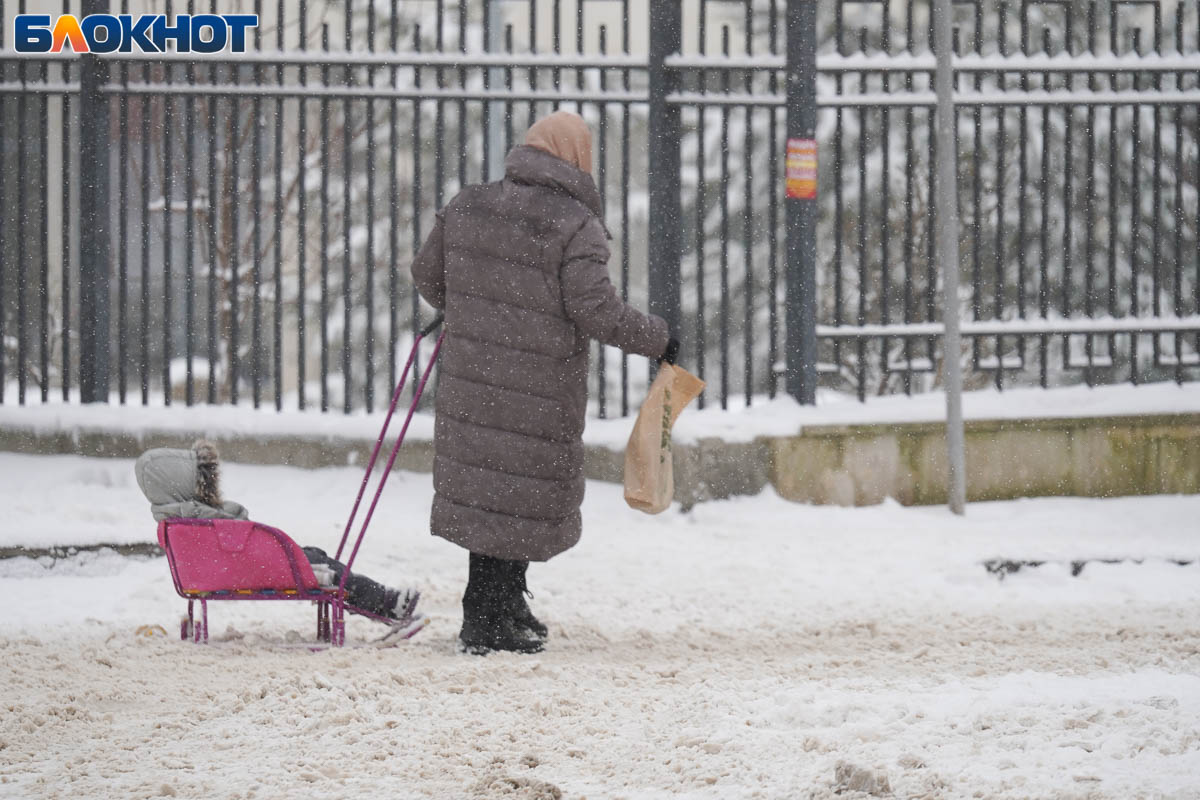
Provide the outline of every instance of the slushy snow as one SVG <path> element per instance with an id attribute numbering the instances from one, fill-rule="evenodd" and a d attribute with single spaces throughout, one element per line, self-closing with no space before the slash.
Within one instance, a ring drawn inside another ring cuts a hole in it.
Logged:
<path id="1" fill-rule="evenodd" d="M 309 651 L 316 617 L 308 604 L 211 604 L 212 643 L 201 647 L 177 640 L 183 601 L 174 594 L 164 558 L 126 558 L 104 550 L 60 558 L 0 560 L 0 797 L 405 798 L 753 798 L 862 797 L 1111 798 L 1200 796 L 1200 497 L 1168 496 L 1098 500 L 1063 498 L 972 504 L 963 520 L 938 507 L 813 507 L 788 503 L 768 492 L 648 517 L 625 507 L 619 486 L 588 483 L 582 544 L 553 562 L 530 567 L 531 606 L 552 628 L 546 653 L 465 657 L 454 649 L 467 559 L 461 550 L 429 535 L 430 475 L 394 474 L 359 559 L 364 574 L 421 585 L 430 626 L 410 642 L 384 649 L 369 644 L 381 627 L 352 617 L 346 650 Z M 0 454 L 1 547 L 153 542 L 155 528 L 127 460 Z M 334 549 L 361 474 L 354 468 L 313 470 L 226 464 L 225 493 L 302 543 Z M 1046 562 L 999 579 L 981 565 L 993 557 Z M 1074 578 L 1070 562 L 1084 559 L 1138 559 L 1112 564 L 1092 561 Z M 161 626 L 167 636 L 137 636 L 141 625 Z"/>

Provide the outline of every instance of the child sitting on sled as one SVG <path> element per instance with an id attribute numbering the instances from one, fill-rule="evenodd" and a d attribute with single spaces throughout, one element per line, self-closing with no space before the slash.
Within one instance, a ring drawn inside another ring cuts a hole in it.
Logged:
<path id="1" fill-rule="evenodd" d="M 219 486 L 219 455 L 214 444 L 200 440 L 189 449 L 156 448 L 143 453 L 134 464 L 138 484 L 150 504 L 155 521 L 171 518 L 204 519 L 248 519 L 248 512 L 241 504 L 221 498 Z M 380 616 L 398 620 L 407 620 L 413 617 L 420 592 L 410 587 L 388 587 L 359 574 L 351 573 L 346 582 L 346 601 L 351 605 Z M 339 583 L 346 567 L 317 547 L 302 547 L 303 552 L 312 566 L 314 575 L 322 586 L 333 586 Z"/>

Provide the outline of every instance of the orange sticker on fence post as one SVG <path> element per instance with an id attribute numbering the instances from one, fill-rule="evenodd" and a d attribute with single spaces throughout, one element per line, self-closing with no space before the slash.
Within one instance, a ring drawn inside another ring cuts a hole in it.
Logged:
<path id="1" fill-rule="evenodd" d="M 816 140 L 812 139 L 788 138 L 785 164 L 786 180 L 786 198 L 813 199 L 817 197 L 817 174 L 818 162 Z"/>

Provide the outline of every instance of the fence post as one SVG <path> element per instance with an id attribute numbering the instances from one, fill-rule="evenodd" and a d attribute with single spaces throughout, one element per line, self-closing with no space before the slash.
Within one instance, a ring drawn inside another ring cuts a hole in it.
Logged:
<path id="1" fill-rule="evenodd" d="M 965 514 L 966 488 L 964 429 L 962 409 L 961 341 L 959 315 L 959 222 L 957 202 L 957 154 L 955 142 L 955 111 L 952 43 L 953 39 L 952 0 L 933 0 L 934 48 L 937 54 L 935 81 L 937 98 L 936 117 L 936 140 L 938 152 L 933 199 L 937 213 L 936 246 L 943 279 L 943 316 L 944 320 L 943 357 L 947 413 L 946 431 L 948 464 L 947 489 L 949 506 L 954 514 Z M 997 351 L 998 363 L 1003 355 Z"/>
<path id="2" fill-rule="evenodd" d="M 503 102 L 489 102 L 487 128 L 484 133 L 487 143 L 489 158 L 488 173 L 482 177 L 485 182 L 502 180 L 505 173 L 505 146 L 504 131 L 505 123 Z M 503 52 L 503 16 L 499 0 L 491 0 L 485 4 L 486 23 L 485 50 L 491 53 Z M 500 68 L 490 68 L 488 72 L 489 83 L 492 88 L 504 85 L 504 70 Z"/>
<path id="3" fill-rule="evenodd" d="M 673 335 L 678 337 L 680 329 L 680 268 L 682 256 L 680 171 L 681 167 L 680 107 L 667 102 L 667 96 L 677 88 L 678 80 L 675 71 L 666 67 L 665 58 L 680 51 L 682 25 L 681 0 L 658 0 L 650 4 L 648 172 L 649 182 L 649 310 L 665 319 Z"/>
<path id="4" fill-rule="evenodd" d="M 787 150 L 785 155 L 786 213 L 786 389 L 802 404 L 815 404 L 817 379 L 816 294 L 817 153 L 816 134 L 817 111 L 816 98 L 816 44 L 817 0 L 787 0 L 786 20 L 787 42 L 786 60 L 787 76 Z"/>
<path id="5" fill-rule="evenodd" d="M 79 217 L 80 235 L 80 322 L 79 326 L 80 388 L 82 403 L 109 402 L 110 283 L 109 110 L 102 88 L 107 80 L 107 63 L 93 54 L 84 54 L 79 58 L 80 70 L 79 134 L 80 140 Z M 108 0 L 83 0 L 82 8 L 83 16 L 108 13 Z M 70 213 L 69 207 L 64 207 L 64 213 Z"/>

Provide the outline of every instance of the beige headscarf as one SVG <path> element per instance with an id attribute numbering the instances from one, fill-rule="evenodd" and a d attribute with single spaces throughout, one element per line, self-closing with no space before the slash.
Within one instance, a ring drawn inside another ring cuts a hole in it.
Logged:
<path id="1" fill-rule="evenodd" d="M 592 139 L 590 129 L 580 115 L 564 111 L 557 111 L 536 122 L 529 130 L 525 139 L 525 144 L 545 151 L 590 174 L 592 169 Z"/>

